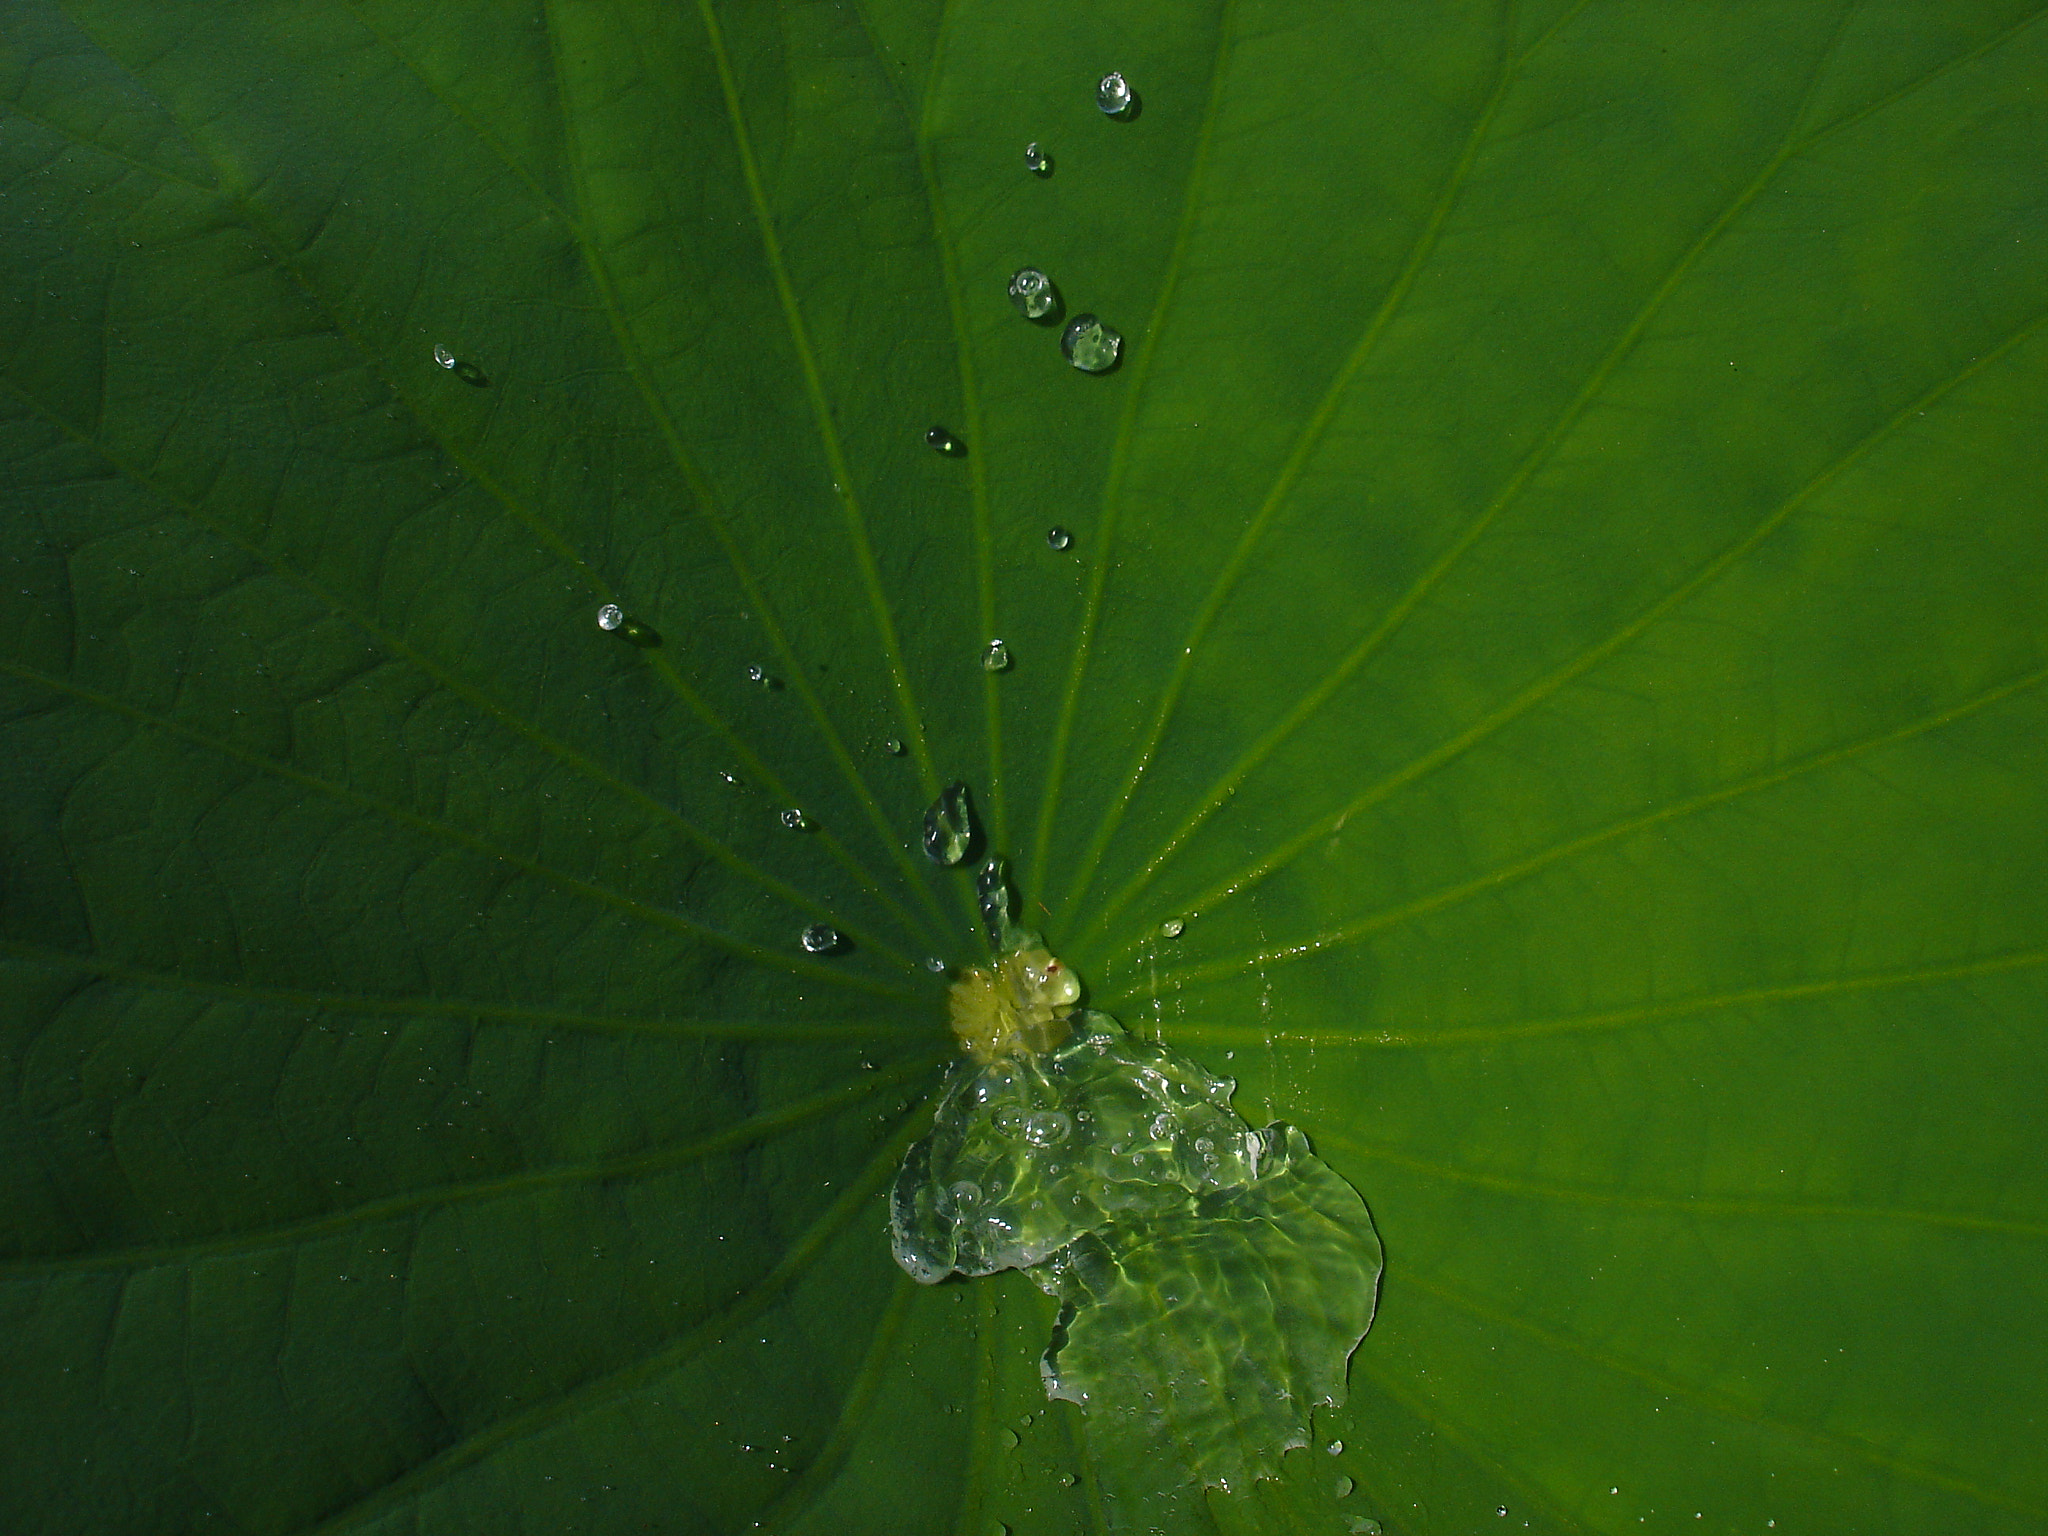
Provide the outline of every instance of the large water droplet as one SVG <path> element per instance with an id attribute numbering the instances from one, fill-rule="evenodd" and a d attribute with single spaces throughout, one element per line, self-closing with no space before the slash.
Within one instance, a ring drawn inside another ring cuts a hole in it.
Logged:
<path id="1" fill-rule="evenodd" d="M 800 940 L 803 950 L 815 954 L 827 953 L 837 948 L 841 941 L 839 933 L 827 924 L 813 924 L 803 930 Z"/>
<path id="2" fill-rule="evenodd" d="M 1334 1489 L 1336 1497 L 1340 1499 L 1348 1497 L 1356 1485 L 1351 1477 L 1340 1475 L 1335 1481 Z"/>
<path id="3" fill-rule="evenodd" d="M 795 831 L 805 830 L 808 826 L 807 818 L 801 809 L 792 807 L 781 811 L 779 818 L 785 828 Z"/>
<path id="4" fill-rule="evenodd" d="M 1038 142 L 1034 141 L 1025 146 L 1025 163 L 1028 170 L 1041 177 L 1048 177 L 1052 172 L 1052 160 L 1042 149 Z"/>
<path id="5" fill-rule="evenodd" d="M 1084 313 L 1074 317 L 1067 325 L 1061 337 L 1062 352 L 1077 369 L 1093 373 L 1104 373 L 1115 366 L 1121 352 L 1121 335 L 1105 325 L 1093 313 Z"/>
<path id="6" fill-rule="evenodd" d="M 1100 108 L 1107 116 L 1122 117 L 1130 115 L 1136 106 L 1137 96 L 1120 72 L 1112 71 L 1101 78 L 1098 87 L 1097 100 Z"/>
<path id="7" fill-rule="evenodd" d="M 965 445 L 943 426 L 935 425 L 926 433 L 926 441 L 936 452 L 949 457 L 965 457 Z"/>
<path id="8" fill-rule="evenodd" d="M 623 610 L 616 604 L 607 603 L 600 607 L 597 614 L 597 622 L 600 628 L 606 631 L 613 631 L 618 629 L 624 621 Z"/>
<path id="9" fill-rule="evenodd" d="M 1055 551 L 1064 551 L 1072 545 L 1072 535 L 1065 527 L 1055 525 L 1048 530 L 1046 537 L 1048 545 Z"/>
<path id="10" fill-rule="evenodd" d="M 1170 918 L 1161 923 L 1159 932 L 1162 936 L 1169 939 L 1177 938 L 1184 932 L 1185 924 L 1183 920 L 1178 918 Z"/>
<path id="11" fill-rule="evenodd" d="M 1009 284 L 1009 295 L 1020 313 L 1029 320 L 1049 322 L 1055 318 L 1059 302 L 1057 290 L 1048 276 L 1037 268 L 1025 267 L 1014 273 Z"/>
<path id="12" fill-rule="evenodd" d="M 984 669 L 991 672 L 999 672 L 1007 670 L 1011 664 L 1011 657 L 1005 642 L 999 638 L 990 641 L 983 654 L 982 663 Z"/>
<path id="13" fill-rule="evenodd" d="M 1054 1145 L 1066 1139 L 1071 1130 L 1071 1119 L 1065 1112 L 1052 1110 L 1034 1112 L 1026 1117 L 1024 1124 L 1024 1138 L 1035 1146 L 1042 1147 Z"/>
<path id="14" fill-rule="evenodd" d="M 455 368 L 457 360 L 453 354 L 444 346 L 437 344 L 433 350 L 434 361 L 444 369 L 451 370 Z"/>
<path id="15" fill-rule="evenodd" d="M 925 958 L 924 964 L 927 970 L 935 974 L 945 974 L 947 967 L 945 960 L 935 956 Z"/>
<path id="16" fill-rule="evenodd" d="M 1335 1456 L 1341 1455 L 1345 1447 L 1343 1440 L 1331 1440 L 1326 1447 L 1328 1454 Z"/>
<path id="17" fill-rule="evenodd" d="M 1351 1536 L 1382 1536 L 1383 1528 L 1379 1522 L 1368 1517 L 1347 1516 L 1347 1529 Z"/>
<path id="18" fill-rule="evenodd" d="M 932 861 L 946 867 L 956 866 L 966 857 L 974 835 L 974 824 L 968 787 L 965 783 L 956 782 L 946 787 L 925 813 L 923 825 L 924 850 Z"/>

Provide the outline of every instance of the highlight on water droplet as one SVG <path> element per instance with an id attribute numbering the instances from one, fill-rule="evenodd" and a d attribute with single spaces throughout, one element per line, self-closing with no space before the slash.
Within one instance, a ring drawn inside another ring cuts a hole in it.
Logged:
<path id="1" fill-rule="evenodd" d="M 1114 118 L 1126 118 L 1134 113 L 1137 103 L 1137 95 L 1120 72 L 1112 71 L 1102 77 L 1098 84 L 1097 95 L 1098 106 L 1107 115 Z"/>
<path id="2" fill-rule="evenodd" d="M 968 786 L 962 781 L 947 786 L 927 810 L 923 822 L 923 845 L 929 859 L 944 867 L 956 866 L 967 857 L 975 829 Z"/>
<path id="3" fill-rule="evenodd" d="M 927 432 L 926 441 L 934 450 L 944 456 L 953 457 L 964 457 L 966 452 L 965 445 L 942 425 L 934 425 Z"/>
<path id="4" fill-rule="evenodd" d="M 800 939 L 802 948 L 809 953 L 818 954 L 828 953 L 836 949 L 841 943 L 841 937 L 835 928 L 821 923 L 808 926 L 802 932 Z"/>
<path id="5" fill-rule="evenodd" d="M 1049 547 L 1056 551 L 1064 551 L 1070 547 L 1073 541 L 1070 531 L 1061 526 L 1055 525 L 1048 530 L 1046 537 Z"/>
<path id="6" fill-rule="evenodd" d="M 456 366 L 457 358 L 444 346 L 437 344 L 433 350 L 434 361 L 444 369 L 453 370 Z"/>
<path id="7" fill-rule="evenodd" d="M 1037 141 L 1031 141 L 1025 148 L 1024 156 L 1027 169 L 1041 178 L 1050 176 L 1053 168 L 1051 157 L 1045 153 Z"/>
<path id="8" fill-rule="evenodd" d="M 789 830 L 797 831 L 806 830 L 809 824 L 805 813 L 799 808 L 791 807 L 780 812 L 779 819 L 782 825 Z"/>
<path id="9" fill-rule="evenodd" d="M 1113 368 L 1119 360 L 1122 339 L 1120 334 L 1104 324 L 1092 313 L 1084 313 L 1074 317 L 1067 325 L 1061 337 L 1061 350 L 1075 368 L 1092 373 L 1103 373 Z"/>
<path id="10" fill-rule="evenodd" d="M 900 739 L 891 737 L 885 740 L 883 744 L 886 752 L 893 756 L 903 756 L 905 751 L 905 745 Z"/>
<path id="11" fill-rule="evenodd" d="M 982 665 L 985 671 L 998 672 L 1007 670 L 1011 664 L 1011 657 L 1005 642 L 999 638 L 990 641 L 982 656 Z"/>
<path id="12" fill-rule="evenodd" d="M 1178 938 L 1185 931 L 1185 921 L 1180 918 L 1170 918 L 1161 923 L 1159 931 L 1162 937 L 1170 939 Z M 1341 1445 L 1332 1452 L 1334 1454 L 1341 1449 Z"/>
<path id="13" fill-rule="evenodd" d="M 1053 323 L 1058 317 L 1059 300 L 1057 290 L 1049 277 L 1039 269 L 1027 267 L 1017 270 L 1010 279 L 1008 291 L 1014 305 L 1025 318 L 1034 322 Z"/>
<path id="14" fill-rule="evenodd" d="M 613 631 L 618 629 L 624 621 L 623 610 L 616 604 L 608 603 L 601 606 L 597 614 L 598 627 L 606 631 Z"/>

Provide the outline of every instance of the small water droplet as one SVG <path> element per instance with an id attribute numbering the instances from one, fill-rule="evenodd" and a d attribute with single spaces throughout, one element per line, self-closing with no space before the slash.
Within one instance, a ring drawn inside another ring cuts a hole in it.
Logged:
<path id="1" fill-rule="evenodd" d="M 894 738 L 885 739 L 884 746 L 885 750 L 892 756 L 902 756 L 906 750 L 904 744 L 900 739 Z"/>
<path id="2" fill-rule="evenodd" d="M 1112 71 L 1101 78 L 1098 85 L 1097 100 L 1100 108 L 1107 116 L 1122 117 L 1131 113 L 1136 103 L 1136 95 L 1120 72 Z"/>
<path id="3" fill-rule="evenodd" d="M 749 681 L 759 685 L 767 685 L 770 680 L 769 675 L 764 667 L 757 665 L 750 665 L 747 669 L 747 674 Z"/>
<path id="4" fill-rule="evenodd" d="M 785 828 L 795 831 L 805 830 L 809 825 L 804 812 L 799 808 L 792 807 L 781 811 L 779 818 Z"/>
<path id="5" fill-rule="evenodd" d="M 1067 325 L 1061 337 L 1062 352 L 1077 369 L 1093 373 L 1103 373 L 1114 367 L 1120 356 L 1121 336 L 1089 312 L 1074 317 Z"/>
<path id="6" fill-rule="evenodd" d="M 923 824 L 924 849 L 931 861 L 946 867 L 956 866 L 967 856 L 974 834 L 974 823 L 968 786 L 964 783 L 956 782 L 946 787 L 925 813 Z"/>
<path id="7" fill-rule="evenodd" d="M 932 956 L 925 959 L 924 964 L 927 970 L 935 974 L 944 974 L 947 969 L 946 961 L 938 957 Z"/>
<path id="8" fill-rule="evenodd" d="M 1355 1487 L 1353 1479 L 1348 1476 L 1340 1475 L 1335 1481 L 1335 1496 L 1340 1499 L 1348 1497 Z"/>
<path id="9" fill-rule="evenodd" d="M 1020 1438 L 1015 1431 L 1006 1427 L 1002 1432 L 1003 1443 L 1008 1447 L 1015 1448 L 1020 1442 Z"/>
<path id="10" fill-rule="evenodd" d="M 1162 936 L 1169 939 L 1178 938 L 1184 932 L 1185 926 L 1184 920 L 1177 918 L 1170 918 L 1161 923 L 1159 931 Z"/>
<path id="11" fill-rule="evenodd" d="M 926 435 L 926 441 L 934 450 L 943 455 L 951 457 L 960 457 L 965 455 L 965 445 L 942 426 L 935 425 L 929 429 Z"/>
<path id="12" fill-rule="evenodd" d="M 625 620 L 622 609 L 616 604 L 607 603 L 600 607 L 597 616 L 597 622 L 600 628 L 606 631 L 617 630 Z"/>
<path id="13" fill-rule="evenodd" d="M 840 935 L 834 928 L 824 924 L 813 924 L 803 930 L 800 941 L 804 951 L 815 954 L 827 953 L 837 948 L 841 941 Z"/>
<path id="14" fill-rule="evenodd" d="M 444 369 L 451 370 L 455 368 L 457 360 L 453 354 L 444 346 L 437 344 L 434 348 L 433 353 L 434 361 Z"/>
<path id="15" fill-rule="evenodd" d="M 1010 281 L 1008 291 L 1015 307 L 1028 320 L 1049 322 L 1055 318 L 1059 302 L 1057 291 L 1049 277 L 1037 268 L 1025 267 L 1016 271 Z"/>
<path id="16" fill-rule="evenodd" d="M 992 672 L 1006 671 L 1011 666 L 1011 657 L 1005 642 L 999 638 L 990 641 L 982 656 L 982 665 L 985 670 Z"/>
<path id="17" fill-rule="evenodd" d="M 662 642 L 659 633 L 646 624 L 630 617 L 625 620 L 619 631 L 624 638 L 637 646 L 645 648 L 657 646 Z"/>
<path id="18" fill-rule="evenodd" d="M 1331 1440 L 1326 1448 L 1328 1454 L 1335 1456 L 1341 1455 L 1344 1449 L 1344 1443 L 1340 1440 Z"/>
<path id="19" fill-rule="evenodd" d="M 1048 545 L 1055 551 L 1063 551 L 1069 548 L 1073 542 L 1071 533 L 1064 527 L 1055 525 L 1048 530 L 1046 537 Z"/>
<path id="20" fill-rule="evenodd" d="M 1025 148 L 1024 156 L 1027 169 L 1041 178 L 1052 175 L 1053 163 L 1050 156 L 1045 153 L 1037 141 L 1031 141 Z"/>
<path id="21" fill-rule="evenodd" d="M 1509 1513 L 1508 1507 L 1504 1505 L 1497 1506 L 1497 1517 L 1505 1518 Z"/>

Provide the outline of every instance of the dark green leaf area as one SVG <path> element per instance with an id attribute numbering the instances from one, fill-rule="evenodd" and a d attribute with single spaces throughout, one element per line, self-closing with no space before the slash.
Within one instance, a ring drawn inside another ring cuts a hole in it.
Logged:
<path id="1" fill-rule="evenodd" d="M 911 1532 L 1673 1532 L 2029 1533 L 2048 1528 L 2048 1174 L 2038 1148 L 2048 1085 L 2048 549 L 2039 488 L 2048 481 L 2048 21 L 2033 0 L 1374 0 L 754 3 L 0 0 L 0 1333 L 0 1529 L 58 1533 Z M 973 881 L 921 851 L 922 814 L 954 782 L 1015 881 L 1015 912 L 1130 1030 L 1237 1084 L 1235 1113 L 1300 1127 L 1386 1241 L 1380 1310 L 1308 1445 L 1226 1495 L 1046 1392 L 1038 1364 L 1059 1308 L 1018 1274 L 918 1287 L 890 1262 L 887 1190 L 944 1084 L 942 979 L 982 950 Z M 1123 338 L 1113 372 L 1078 372 L 1005 292 L 1026 265 Z M 1116 69 L 1143 111 L 1105 118 L 1095 83 Z"/>

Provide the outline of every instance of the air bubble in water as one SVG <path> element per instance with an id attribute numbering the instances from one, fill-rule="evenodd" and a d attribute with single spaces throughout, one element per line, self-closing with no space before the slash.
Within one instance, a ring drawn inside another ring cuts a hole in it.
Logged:
<path id="1" fill-rule="evenodd" d="M 1184 920 L 1177 918 L 1170 918 L 1161 923 L 1159 931 L 1162 936 L 1169 939 L 1178 938 L 1184 932 L 1185 926 Z"/>
<path id="2" fill-rule="evenodd" d="M 799 808 L 792 807 L 781 811 L 779 818 L 785 828 L 795 831 L 805 830 L 809 824 L 804 812 Z"/>
<path id="3" fill-rule="evenodd" d="M 948 867 L 956 866 L 966 857 L 974 834 L 974 824 L 968 787 L 965 783 L 956 782 L 946 787 L 926 811 L 923 822 L 923 844 L 928 857 L 935 863 Z"/>
<path id="4" fill-rule="evenodd" d="M 841 941 L 839 933 L 829 925 L 813 924 L 803 929 L 800 942 L 805 951 L 815 954 L 827 953 L 837 948 Z"/>
<path id="5" fill-rule="evenodd" d="M 1097 102 L 1104 114 L 1114 117 L 1124 117 L 1131 113 L 1137 100 L 1136 95 L 1120 72 L 1112 71 L 1101 78 L 1098 84 Z"/>
<path id="6" fill-rule="evenodd" d="M 1049 529 L 1046 536 L 1048 545 L 1055 551 L 1064 551 L 1072 545 L 1072 535 L 1066 528 L 1056 525 Z"/>
<path id="7" fill-rule="evenodd" d="M 616 604 L 607 603 L 600 607 L 597 614 L 597 622 L 600 628 L 606 631 L 613 631 L 618 629 L 624 621 L 623 610 Z"/>
<path id="8" fill-rule="evenodd" d="M 933 425 L 926 434 L 926 441 L 936 452 L 949 457 L 959 457 L 965 455 L 965 445 L 943 426 Z"/>
<path id="9" fill-rule="evenodd" d="M 1007 289 L 1013 302 L 1023 317 L 1033 321 L 1048 321 L 1055 318 L 1059 301 L 1057 291 L 1049 277 L 1038 269 L 1026 267 L 1014 272 Z"/>
<path id="10" fill-rule="evenodd" d="M 437 344 L 434 348 L 433 353 L 434 361 L 444 369 L 451 370 L 455 368 L 457 360 L 453 354 L 444 346 Z"/>
<path id="11" fill-rule="evenodd" d="M 1121 347 L 1121 335 L 1105 325 L 1092 313 L 1076 315 L 1068 324 L 1061 337 L 1061 350 L 1076 369 L 1093 373 L 1106 372 L 1117 364 Z"/>
<path id="12" fill-rule="evenodd" d="M 990 641 L 982 656 L 982 665 L 985 670 L 992 672 L 1006 671 L 1011 666 L 1011 657 L 1005 642 L 999 638 Z"/>
<path id="13" fill-rule="evenodd" d="M 1052 160 L 1042 149 L 1038 142 L 1034 141 L 1025 146 L 1025 163 L 1028 170 L 1041 177 L 1048 177 L 1052 171 Z"/>

